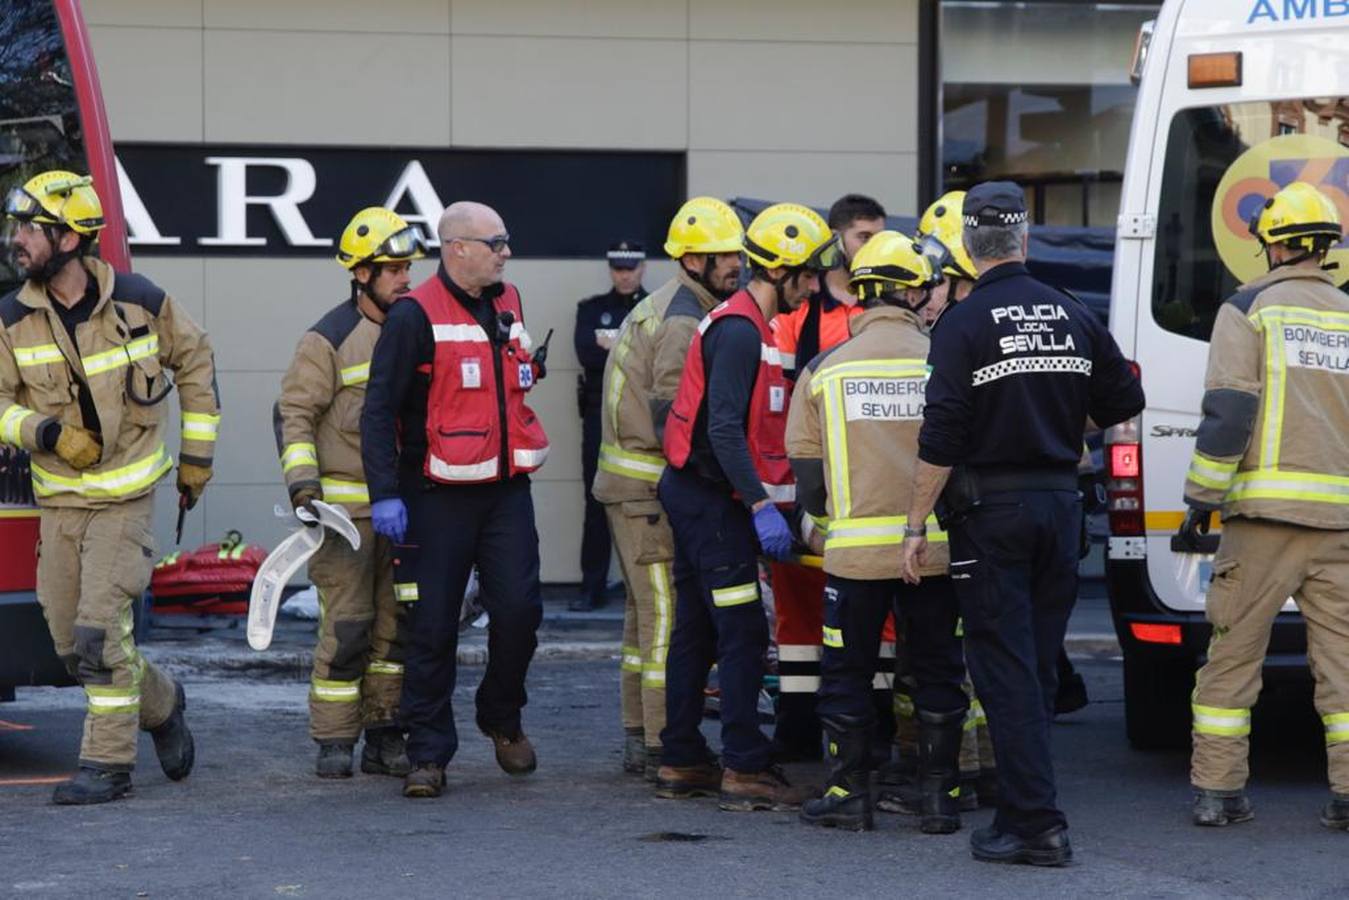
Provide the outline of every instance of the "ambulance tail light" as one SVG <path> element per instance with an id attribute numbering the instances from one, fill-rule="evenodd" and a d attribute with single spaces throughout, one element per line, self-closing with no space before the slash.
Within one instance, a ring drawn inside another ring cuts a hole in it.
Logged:
<path id="1" fill-rule="evenodd" d="M 1143 536 L 1145 532 L 1144 517 L 1142 451 L 1139 416 L 1109 428 L 1105 432 L 1106 459 L 1106 491 L 1108 516 L 1111 536 Z M 1131 364 L 1137 374 L 1137 364 Z"/>
<path id="2" fill-rule="evenodd" d="M 1183 642 L 1180 625 L 1133 622 L 1129 625 L 1132 637 L 1141 642 L 1180 646 Z"/>

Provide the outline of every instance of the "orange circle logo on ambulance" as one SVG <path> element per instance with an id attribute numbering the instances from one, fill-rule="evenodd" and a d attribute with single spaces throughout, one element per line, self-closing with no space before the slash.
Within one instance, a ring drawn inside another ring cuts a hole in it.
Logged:
<path id="1" fill-rule="evenodd" d="M 1341 223 L 1349 223 L 1349 149 L 1328 139 L 1313 135 L 1292 134 L 1273 137 L 1246 150 L 1229 167 L 1218 185 L 1211 212 L 1211 225 L 1218 252 L 1227 269 L 1243 284 L 1265 274 L 1267 268 L 1257 240 L 1249 231 L 1249 222 L 1269 197 L 1295 180 L 1310 183 L 1324 193 L 1338 207 Z M 1349 279 L 1349 240 L 1342 240 L 1330 254 L 1329 260 L 1340 264 L 1330 272 L 1338 285 Z"/>

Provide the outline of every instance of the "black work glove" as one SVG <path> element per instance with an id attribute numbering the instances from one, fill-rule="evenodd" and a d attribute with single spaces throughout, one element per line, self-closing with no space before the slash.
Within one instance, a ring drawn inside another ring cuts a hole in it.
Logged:
<path id="1" fill-rule="evenodd" d="M 1192 552 L 1201 552 L 1201 536 L 1209 534 L 1210 529 L 1212 510 L 1203 510 L 1191 507 L 1187 511 L 1177 535 L 1181 543 Z"/>

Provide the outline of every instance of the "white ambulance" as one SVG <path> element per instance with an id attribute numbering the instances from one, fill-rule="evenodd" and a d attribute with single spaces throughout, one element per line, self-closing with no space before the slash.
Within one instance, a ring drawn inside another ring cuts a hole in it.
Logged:
<path id="1" fill-rule="evenodd" d="M 1338 204 L 1342 221 L 1349 224 L 1349 0 L 1167 0 L 1155 21 L 1144 26 L 1135 63 L 1139 92 L 1121 198 L 1112 286 L 1111 329 L 1125 354 L 1138 363 L 1148 403 L 1140 417 L 1106 432 L 1110 534 L 1106 570 L 1112 612 L 1123 653 L 1127 735 L 1137 748 L 1185 745 L 1189 734 L 1189 699 L 1195 668 L 1204 661 L 1210 630 L 1202 615 L 1212 556 L 1178 552 L 1171 541 L 1183 516 L 1183 487 L 1197 429 L 1210 334 L 1218 308 L 1241 285 L 1266 271 L 1263 257 L 1247 223 L 1268 196 L 1293 180 L 1314 183 Z M 1290 601 L 1274 628 L 1265 673 L 1267 687 L 1296 689 L 1307 682 L 1304 624 Z M 1349 241 L 1332 252 L 1342 289 L 1349 274 Z"/>

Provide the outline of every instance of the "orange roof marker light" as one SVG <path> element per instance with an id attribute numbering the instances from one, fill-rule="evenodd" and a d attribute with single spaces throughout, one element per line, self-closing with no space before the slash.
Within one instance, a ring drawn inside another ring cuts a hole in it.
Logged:
<path id="1" fill-rule="evenodd" d="M 1191 54 L 1188 58 L 1188 85 L 1189 89 L 1241 86 L 1242 82 L 1242 54 L 1237 51 L 1215 53 Z"/>

